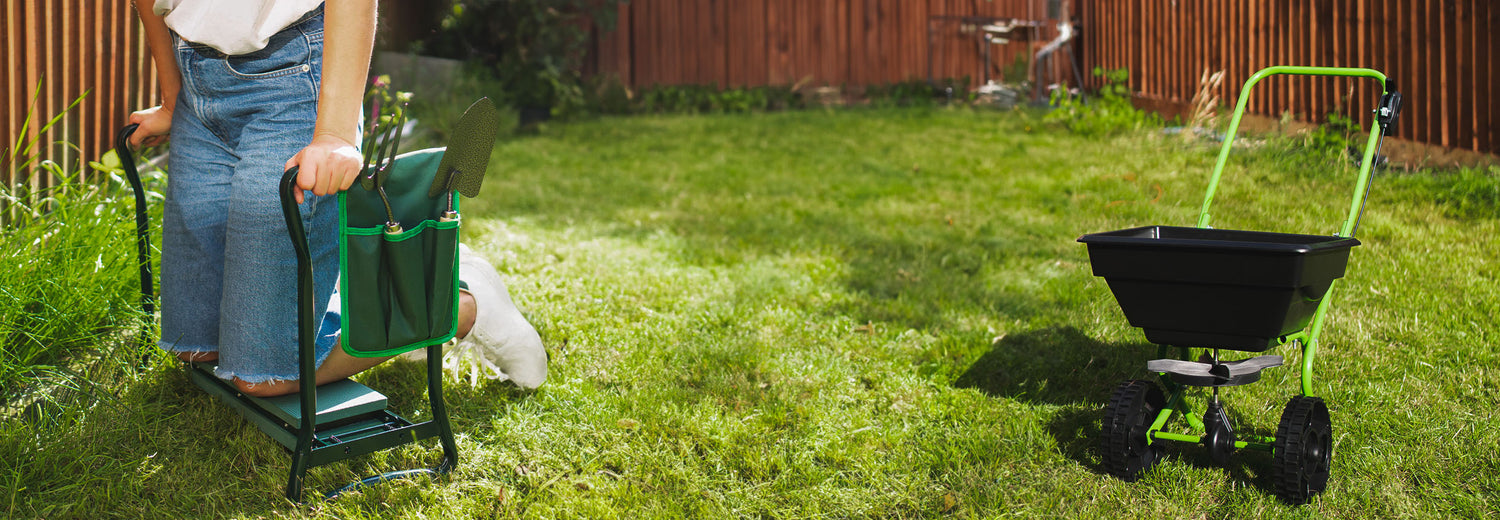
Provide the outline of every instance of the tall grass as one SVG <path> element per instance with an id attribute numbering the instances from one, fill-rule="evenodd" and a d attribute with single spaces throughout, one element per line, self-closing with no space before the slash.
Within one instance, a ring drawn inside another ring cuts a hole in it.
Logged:
<path id="1" fill-rule="evenodd" d="M 61 183 L 33 193 L 24 187 L 0 190 L 13 218 L 0 234 L 0 308 L 0 403 L 36 389 L 40 380 L 57 380 L 74 386 L 86 383 L 75 364 L 99 356 L 101 348 L 118 344 L 140 319 L 136 304 L 139 298 L 133 242 L 134 220 L 130 191 L 102 173 L 90 177 L 101 180 L 95 183 L 80 182 L 78 172 L 69 172 L 53 162 L 42 162 L 41 171 L 50 173 Z"/>

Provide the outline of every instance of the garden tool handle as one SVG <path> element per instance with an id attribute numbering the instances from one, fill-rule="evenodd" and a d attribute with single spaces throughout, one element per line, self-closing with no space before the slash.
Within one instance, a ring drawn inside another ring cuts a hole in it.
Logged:
<path id="1" fill-rule="evenodd" d="M 300 379 L 303 383 L 299 392 L 303 412 L 298 438 L 298 453 L 311 444 L 315 413 L 305 412 L 317 409 L 316 402 L 315 385 L 307 383 L 316 381 L 315 372 L 313 292 L 313 276 L 309 246 L 296 197 L 299 188 L 296 183 L 299 167 L 293 166 L 286 171 L 281 180 L 279 194 L 287 230 L 297 258 L 297 298 L 298 360 Z"/>
<path id="2" fill-rule="evenodd" d="M 129 145 L 129 138 L 138 128 L 139 124 L 127 124 L 120 129 L 115 140 L 114 148 L 133 190 L 136 224 L 137 257 L 141 290 L 141 307 L 149 324 L 155 314 L 153 278 L 151 271 L 151 261 L 148 212 L 143 186 L 136 167 L 134 156 Z"/>
<path id="3" fill-rule="evenodd" d="M 1258 71 L 1247 80 L 1241 91 L 1213 171 L 1197 224 L 1201 229 L 1210 227 L 1210 207 L 1240 123 L 1248 102 L 1251 90 L 1260 80 L 1272 75 L 1305 75 L 1373 78 L 1381 83 L 1383 100 L 1393 93 L 1395 85 L 1381 72 L 1366 68 L 1307 67 L 1299 66 L 1273 66 Z M 1357 180 L 1349 213 L 1337 236 L 1352 237 L 1355 226 L 1363 207 L 1363 195 L 1366 194 L 1371 175 L 1371 167 L 1386 124 L 1393 121 L 1385 119 L 1382 114 L 1377 114 L 1377 123 L 1372 125 L 1360 164 L 1360 173 Z M 1394 96 L 1398 103 L 1395 108 L 1399 111 L 1399 96 Z"/>

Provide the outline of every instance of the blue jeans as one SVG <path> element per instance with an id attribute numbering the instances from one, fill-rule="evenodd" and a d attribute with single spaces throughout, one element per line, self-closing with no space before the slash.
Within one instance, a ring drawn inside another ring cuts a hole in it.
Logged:
<path id="1" fill-rule="evenodd" d="M 254 383 L 298 379 L 295 256 L 280 207 L 277 187 L 286 162 L 313 139 L 322 55 L 323 20 L 321 8 L 274 36 L 265 50 L 229 57 L 208 47 L 178 40 L 175 50 L 183 81 L 173 118 L 169 175 L 163 219 L 161 348 L 173 352 L 219 352 L 218 377 Z M 308 196 L 300 207 L 313 258 L 315 308 L 327 310 L 338 272 L 337 196 Z M 337 342 L 338 320 L 325 320 L 318 333 L 316 360 L 320 365 Z"/>

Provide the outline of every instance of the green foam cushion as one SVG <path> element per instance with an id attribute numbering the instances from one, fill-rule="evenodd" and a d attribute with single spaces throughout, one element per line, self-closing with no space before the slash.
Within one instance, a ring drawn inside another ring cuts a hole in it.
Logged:
<path id="1" fill-rule="evenodd" d="M 359 415 L 384 409 L 387 403 L 386 396 L 356 381 L 345 379 L 317 387 L 317 403 L 318 411 L 315 417 L 315 424 L 324 424 Z M 268 398 L 245 396 L 248 401 L 269 412 L 291 425 L 297 425 L 301 418 L 300 394 L 292 394 Z"/>

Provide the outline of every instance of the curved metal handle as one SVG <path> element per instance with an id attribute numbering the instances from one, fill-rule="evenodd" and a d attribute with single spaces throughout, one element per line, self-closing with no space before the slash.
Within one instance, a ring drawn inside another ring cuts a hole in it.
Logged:
<path id="1" fill-rule="evenodd" d="M 297 443 L 293 458 L 291 477 L 286 494 L 295 501 L 300 497 L 301 486 L 300 477 L 308 466 L 317 410 L 314 342 L 315 334 L 313 291 L 313 275 L 309 248 L 299 206 L 296 201 L 298 167 L 292 167 L 284 173 L 279 186 L 279 196 L 288 233 L 297 257 L 297 324 L 299 378 L 301 382 L 299 396 L 302 411 Z"/>
<path id="2" fill-rule="evenodd" d="M 1381 72 L 1366 68 L 1349 68 L 1282 66 L 1273 66 L 1258 71 L 1247 80 L 1242 89 L 1222 146 L 1203 202 L 1197 227 L 1208 228 L 1210 221 L 1209 210 L 1246 106 L 1252 89 L 1260 80 L 1273 75 L 1302 75 L 1360 77 L 1375 79 L 1381 83 L 1383 96 L 1394 90 L 1394 84 Z M 1371 164 L 1378 148 L 1381 135 L 1381 123 L 1371 124 L 1370 136 L 1366 143 L 1349 215 L 1337 236 L 1351 237 L 1358 217 L 1363 207 L 1362 195 L 1366 193 L 1371 174 Z"/>
<path id="3" fill-rule="evenodd" d="M 138 128 L 139 124 L 128 124 L 121 128 L 117 134 L 114 145 L 115 150 L 134 193 L 134 199 L 136 223 L 137 257 L 141 290 L 141 307 L 149 324 L 155 314 L 154 295 L 154 284 L 151 269 L 151 261 L 148 212 L 143 186 L 137 170 L 133 153 L 129 146 L 129 138 Z"/>

